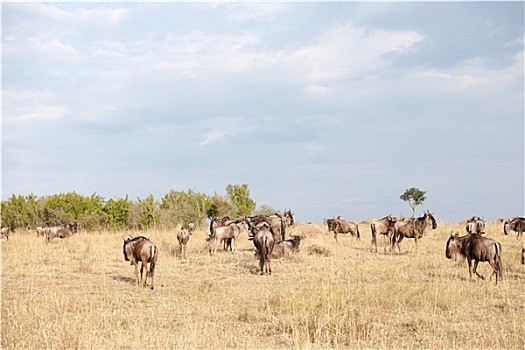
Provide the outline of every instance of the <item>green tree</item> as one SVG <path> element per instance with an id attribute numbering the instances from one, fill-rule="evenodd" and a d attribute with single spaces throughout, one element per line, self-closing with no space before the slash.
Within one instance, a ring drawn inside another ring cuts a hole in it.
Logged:
<path id="1" fill-rule="evenodd" d="M 154 198 L 154 196 L 150 194 L 149 196 L 144 199 L 137 198 L 137 202 L 132 207 L 132 212 L 130 218 L 132 228 L 137 229 L 146 230 L 151 228 L 155 228 L 157 222 L 156 209 L 156 204 Z"/>
<path id="2" fill-rule="evenodd" d="M 106 228 L 108 224 L 112 229 L 120 229 L 127 228 L 129 225 L 130 210 L 132 203 L 128 198 L 127 194 L 124 198 L 120 198 L 116 200 L 110 199 L 106 202 L 102 210 L 106 215 L 107 221 L 102 226 Z"/>
<path id="3" fill-rule="evenodd" d="M 269 216 L 275 214 L 277 211 L 271 207 L 265 204 L 263 204 L 253 212 L 253 215 L 257 216 L 258 215 L 267 215 Z"/>
<path id="4" fill-rule="evenodd" d="M 229 184 L 226 188 L 226 191 L 231 204 L 232 204 L 234 217 L 232 219 L 243 217 L 251 214 L 252 211 L 256 208 L 256 204 L 250 197 L 250 192 L 247 184 L 238 185 L 238 184 L 233 185 Z"/>
<path id="5" fill-rule="evenodd" d="M 179 223 L 187 224 L 191 221 L 197 225 L 202 225 L 206 217 L 208 197 L 204 193 L 200 193 L 190 189 L 187 191 L 176 191 L 172 190 L 162 198 L 160 205 L 159 222 L 165 228 L 175 227 Z"/>
<path id="6" fill-rule="evenodd" d="M 215 192 L 213 196 L 208 197 L 206 204 L 206 217 L 210 220 L 214 218 L 221 218 L 227 216 L 234 216 L 232 204 L 224 197 L 220 195 Z"/>
<path id="7" fill-rule="evenodd" d="M 412 217 L 416 216 L 415 215 L 415 211 L 416 207 L 422 204 L 426 199 L 425 195 L 427 192 L 414 187 L 408 189 L 406 189 L 404 193 L 400 196 L 400 199 L 408 203 L 410 206 L 412 210 Z"/>

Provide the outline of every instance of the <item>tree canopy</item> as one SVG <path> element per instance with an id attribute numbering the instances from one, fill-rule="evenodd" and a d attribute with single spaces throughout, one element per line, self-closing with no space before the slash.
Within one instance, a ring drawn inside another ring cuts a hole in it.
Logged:
<path id="1" fill-rule="evenodd" d="M 1 227 L 9 227 L 13 230 L 31 228 L 61 225 L 76 221 L 80 223 L 83 229 L 90 230 L 110 229 L 114 230 L 123 229 L 146 229 L 158 227 L 167 229 L 175 227 L 179 223 L 187 224 L 191 221 L 197 225 L 204 225 L 206 218 L 230 216 L 234 220 L 254 213 L 257 204 L 251 199 L 248 184 L 231 184 L 226 186 L 226 196 L 215 193 L 211 196 L 189 189 L 185 191 L 171 190 L 158 201 L 152 195 L 132 201 L 127 195 L 123 198 L 112 198 L 107 200 L 95 193 L 89 196 L 84 196 L 75 192 L 71 192 L 39 197 L 35 194 L 23 195 L 13 195 L 6 200 L 1 202 Z"/>
<path id="2" fill-rule="evenodd" d="M 400 197 L 400 199 L 408 203 L 410 206 L 412 210 L 412 217 L 416 216 L 415 215 L 415 211 L 416 207 L 420 205 L 427 199 L 425 195 L 427 192 L 414 187 L 409 188 L 405 190 L 405 191 Z"/>

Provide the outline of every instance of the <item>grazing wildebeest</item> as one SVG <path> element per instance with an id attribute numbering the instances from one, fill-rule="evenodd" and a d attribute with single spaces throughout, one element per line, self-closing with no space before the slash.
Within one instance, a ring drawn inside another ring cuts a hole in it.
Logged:
<path id="1" fill-rule="evenodd" d="M 360 234 L 358 224 L 354 222 L 349 222 L 345 221 L 341 216 L 336 219 L 327 219 L 326 221 L 328 226 L 328 230 L 334 232 L 334 237 L 337 243 L 339 233 L 346 234 L 350 233 L 353 238 L 357 238 L 357 240 L 360 240 Z"/>
<path id="2" fill-rule="evenodd" d="M 484 234 L 485 232 L 485 222 L 482 217 L 479 217 L 473 216 L 466 221 L 466 229 L 467 233 Z"/>
<path id="3" fill-rule="evenodd" d="M 291 235 L 289 240 L 279 242 L 274 244 L 273 250 L 271 254 L 270 253 L 270 258 L 281 258 L 281 257 L 289 254 L 293 254 L 299 251 L 300 241 L 307 237 L 300 235 L 302 236 L 296 235 Z"/>
<path id="4" fill-rule="evenodd" d="M 238 221 L 230 223 L 229 225 L 215 228 L 212 235 L 210 235 L 207 239 L 209 243 L 209 249 L 210 255 L 213 255 L 216 251 L 217 244 L 227 239 L 231 239 L 232 243 L 232 252 L 235 253 L 236 249 L 237 240 L 240 234 L 244 232 L 248 232 L 251 226 L 249 221 L 247 219 L 243 219 Z"/>
<path id="5" fill-rule="evenodd" d="M 68 225 L 64 226 L 47 227 L 43 229 L 44 235 L 45 233 L 46 243 L 50 243 L 53 239 L 58 238 L 68 238 L 72 236 L 72 231 L 70 230 Z"/>
<path id="6" fill-rule="evenodd" d="M 472 280 L 472 272 L 471 263 L 474 259 L 474 266 L 473 271 L 479 278 L 484 279 L 477 271 L 478 262 L 488 261 L 493 269 L 492 275 L 496 275 L 496 284 L 502 277 L 501 246 L 497 241 L 477 234 L 468 234 L 465 236 L 459 237 L 457 231 L 455 235 L 452 234 L 448 240 L 446 246 L 446 255 L 447 259 L 452 259 L 457 260 L 458 257 L 467 259 L 470 279 Z"/>
<path id="7" fill-rule="evenodd" d="M 437 223 L 433 215 L 428 210 L 425 211 L 423 216 L 418 218 L 401 220 L 399 224 L 394 225 L 394 233 L 391 238 L 391 249 L 394 250 L 394 246 L 397 244 L 398 250 L 400 253 L 400 242 L 405 238 L 415 238 L 416 254 L 418 250 L 418 240 L 423 237 L 427 228 L 430 227 L 433 229 L 437 229 Z"/>
<path id="8" fill-rule="evenodd" d="M 511 230 L 517 232 L 517 239 L 521 239 L 522 235 L 525 230 L 525 218 L 521 217 L 514 217 L 510 218 L 504 222 L 504 233 L 505 235 L 509 234 Z"/>
<path id="9" fill-rule="evenodd" d="M 377 220 L 373 220 L 370 225 L 371 225 L 372 237 L 372 243 L 375 247 L 375 251 L 377 254 L 377 238 L 376 238 L 378 234 L 385 236 L 385 240 L 390 238 L 393 232 L 395 221 L 396 223 L 397 219 L 391 215 L 389 215 Z M 387 243 L 383 249 L 386 251 Z"/>
<path id="10" fill-rule="evenodd" d="M 271 270 L 270 257 L 273 251 L 275 243 L 272 233 L 267 223 L 257 226 L 253 226 L 251 230 L 253 235 L 253 241 L 254 245 L 258 251 L 259 255 L 259 265 L 260 273 L 262 276 L 265 272 L 271 275 Z"/>
<path id="11" fill-rule="evenodd" d="M 123 252 L 125 260 L 130 262 L 135 268 L 136 283 L 145 287 L 147 284 L 148 273 L 147 264 L 150 263 L 149 274 L 151 278 L 151 289 L 154 289 L 154 273 L 158 257 L 158 248 L 147 238 L 143 236 L 139 236 L 134 238 L 129 237 L 127 238 L 122 237 L 124 242 L 123 247 Z M 138 266 L 141 262 L 140 275 L 139 279 Z"/>
<path id="12" fill-rule="evenodd" d="M 185 230 L 187 229 L 181 228 L 177 234 L 177 239 L 179 243 L 180 252 L 180 256 L 186 259 L 186 246 L 192 233 L 191 229 Z"/>
<path id="13" fill-rule="evenodd" d="M 9 234 L 10 236 L 11 231 L 9 227 L 5 227 L 0 229 L 0 240 L 6 240 L 6 242 L 9 238 Z"/>

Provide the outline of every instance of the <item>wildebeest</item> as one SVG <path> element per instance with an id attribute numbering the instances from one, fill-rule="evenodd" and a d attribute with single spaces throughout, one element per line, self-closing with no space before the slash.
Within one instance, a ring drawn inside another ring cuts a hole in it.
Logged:
<path id="1" fill-rule="evenodd" d="M 47 227 L 43 229 L 43 232 L 45 236 L 46 242 L 47 243 L 51 242 L 53 239 L 58 238 L 68 238 L 72 236 L 72 234 L 73 234 L 68 225 L 64 226 Z"/>
<path id="2" fill-rule="evenodd" d="M 522 243 L 522 248 L 521 263 L 525 265 L 525 242 Z"/>
<path id="3" fill-rule="evenodd" d="M 446 258 L 449 259 L 466 258 L 468 265 L 470 278 L 472 281 L 472 268 L 471 263 L 474 259 L 474 266 L 473 271 L 479 278 L 484 279 L 484 277 L 477 272 L 477 266 L 479 261 L 483 262 L 488 261 L 493 270 L 492 275 L 496 275 L 496 284 L 502 277 L 501 244 L 494 240 L 477 234 L 468 234 L 465 236 L 459 237 L 457 231 L 455 235 L 452 234 L 448 240 L 446 246 Z"/>
<path id="4" fill-rule="evenodd" d="M 393 233 L 394 223 L 398 220 L 390 214 L 378 220 L 373 220 L 370 225 L 371 225 L 372 237 L 372 243 L 375 247 L 375 251 L 377 254 L 377 235 L 385 235 L 385 240 L 390 238 Z M 386 252 L 386 244 L 384 249 Z"/>
<path id="5" fill-rule="evenodd" d="M 279 242 L 274 244 L 273 250 L 271 254 L 270 253 L 270 258 L 281 258 L 281 257 L 289 254 L 293 254 L 299 251 L 300 243 L 302 239 L 303 241 L 306 237 L 302 235 L 301 236 L 297 235 L 291 235 L 289 240 Z"/>
<path id="6" fill-rule="evenodd" d="M 466 229 L 467 233 L 484 234 L 485 232 L 485 222 L 482 217 L 479 217 L 473 216 L 466 221 Z"/>
<path id="7" fill-rule="evenodd" d="M 270 257 L 273 251 L 275 243 L 274 238 L 269 226 L 265 222 L 264 224 L 252 227 L 251 229 L 253 236 L 253 242 L 255 246 L 259 253 L 259 267 L 260 273 L 262 276 L 265 272 L 271 275 L 271 270 Z"/>
<path id="8" fill-rule="evenodd" d="M 215 233 L 215 229 L 219 227 L 223 227 L 228 225 L 232 222 L 230 218 L 226 216 L 221 219 L 217 218 L 215 218 L 211 219 L 210 224 L 210 228 L 209 237 L 213 236 Z M 229 248 L 231 251 L 231 239 L 225 239 L 223 242 L 223 250 L 227 250 Z"/>
<path id="9" fill-rule="evenodd" d="M 239 221 L 233 222 L 226 226 L 218 227 L 214 228 L 213 232 L 207 239 L 209 243 L 209 249 L 210 255 L 213 255 L 216 251 L 217 244 L 227 239 L 232 239 L 232 252 L 236 252 L 236 248 L 237 240 L 240 234 L 244 232 L 248 232 L 251 226 L 247 219 L 243 219 Z"/>
<path id="10" fill-rule="evenodd" d="M 513 231 L 517 232 L 517 239 L 521 239 L 522 235 L 525 230 L 525 218 L 521 217 L 513 217 L 511 218 L 510 218 L 504 222 L 504 234 L 506 235 L 510 233 L 510 231 Z"/>
<path id="11" fill-rule="evenodd" d="M 40 227 L 37 227 L 35 231 L 36 231 L 37 238 L 38 237 L 43 236 L 45 235 L 44 230 L 44 228 L 39 226 Z"/>
<path id="12" fill-rule="evenodd" d="M 185 260 L 186 258 L 186 246 L 192 233 L 191 229 L 187 229 L 181 228 L 177 234 L 177 239 L 179 243 L 180 254 Z"/>
<path id="13" fill-rule="evenodd" d="M 124 259 L 134 265 L 135 271 L 136 283 L 145 287 L 147 285 L 148 271 L 147 265 L 149 262 L 149 275 L 151 279 L 151 289 L 154 289 L 154 273 L 158 257 L 158 248 L 147 238 L 143 236 L 139 236 L 134 238 L 128 237 L 129 238 L 122 237 L 124 242 L 123 249 Z M 141 262 L 140 273 L 140 277 L 139 279 L 138 266 Z"/>
<path id="14" fill-rule="evenodd" d="M 346 234 L 350 233 L 353 238 L 357 238 L 357 240 L 360 240 L 360 234 L 358 224 L 354 222 L 347 222 L 343 217 L 339 217 L 336 219 L 327 219 L 326 221 L 328 226 L 328 230 L 334 232 L 334 237 L 337 243 L 339 233 Z"/>
<path id="15" fill-rule="evenodd" d="M 283 214 L 279 213 L 275 213 L 274 215 L 260 215 L 255 217 L 251 217 L 247 218 L 250 222 L 252 226 L 257 226 L 259 223 L 264 222 L 271 228 L 274 235 L 275 242 L 284 241 L 286 234 L 286 228 L 294 224 L 293 214 L 289 208 Z"/>
<path id="16" fill-rule="evenodd" d="M 431 214 L 428 210 L 424 212 L 423 216 L 418 218 L 412 219 L 406 219 L 402 220 L 394 225 L 394 233 L 391 237 L 391 247 L 393 251 L 396 244 L 400 253 L 400 242 L 405 238 L 414 238 L 417 253 L 418 249 L 418 240 L 423 237 L 427 228 L 430 227 L 433 229 L 437 229 L 437 223 L 432 213 Z"/>
<path id="17" fill-rule="evenodd" d="M 0 229 L 0 240 L 6 240 L 6 242 L 9 238 L 9 234 L 10 236 L 11 231 L 9 227 L 5 227 Z"/>

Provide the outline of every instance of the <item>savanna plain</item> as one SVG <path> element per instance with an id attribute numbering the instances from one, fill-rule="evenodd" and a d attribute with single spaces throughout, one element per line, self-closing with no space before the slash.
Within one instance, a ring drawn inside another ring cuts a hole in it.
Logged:
<path id="1" fill-rule="evenodd" d="M 488 263 L 480 263 L 478 270 L 486 279 L 469 280 L 466 262 L 446 260 L 445 245 L 451 231 L 465 232 L 464 225 L 438 222 L 438 228 L 430 231 L 420 240 L 417 255 L 413 239 L 402 240 L 400 254 L 384 253 L 382 236 L 378 240 L 378 254 L 370 250 L 371 234 L 369 224 L 360 224 L 361 240 L 357 241 L 348 235 L 340 235 L 337 244 L 325 225 L 298 223 L 289 228 L 287 234 L 305 235 L 300 252 L 272 262 L 272 276 L 259 276 L 253 245 L 245 233 L 240 237 L 236 254 L 219 250 L 213 257 L 208 254 L 206 227 L 198 228 L 189 239 L 186 259 L 180 258 L 175 231 L 153 230 L 143 232 L 80 232 L 69 238 L 46 244 L 44 238 L 17 231 L 1 245 L 2 261 L 2 345 L 6 349 L 76 348 L 91 349 L 213 349 L 246 348 L 250 349 L 405 348 L 462 349 L 484 348 L 525 349 L 525 267 L 520 260 L 521 244 L 514 233 L 504 237 L 502 224 L 488 224 L 485 235 L 502 243 L 503 283 L 488 279 L 492 271 Z M 155 290 L 135 286 L 133 267 L 122 256 L 122 235 L 147 235 L 161 250 L 156 269 Z"/>

